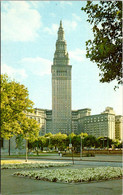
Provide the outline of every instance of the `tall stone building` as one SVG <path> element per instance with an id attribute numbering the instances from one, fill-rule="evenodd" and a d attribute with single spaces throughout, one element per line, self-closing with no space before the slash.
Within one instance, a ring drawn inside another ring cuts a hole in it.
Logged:
<path id="1" fill-rule="evenodd" d="M 115 118 L 115 138 L 119 140 L 122 140 L 123 142 L 123 116 L 119 115 L 118 114 Z"/>
<path id="2" fill-rule="evenodd" d="M 67 50 L 67 46 L 66 42 L 64 38 L 64 31 L 62 26 L 62 22 L 60 20 L 60 26 L 58 32 L 58 38 L 56 42 L 56 50 L 54 55 L 53 64 L 51 69 L 52 75 L 52 131 L 53 133 L 57 133 L 59 132 L 69 134 L 71 131 L 71 70 L 72 66 L 69 65 L 69 58 Z"/>

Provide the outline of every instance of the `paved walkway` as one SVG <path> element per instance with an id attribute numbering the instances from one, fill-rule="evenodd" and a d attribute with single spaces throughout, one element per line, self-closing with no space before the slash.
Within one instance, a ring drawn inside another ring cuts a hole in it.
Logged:
<path id="1" fill-rule="evenodd" d="M 103 162 L 122 162 L 123 158 L 122 159 L 122 155 L 97 155 L 94 157 L 82 157 L 82 159 L 79 157 L 74 157 L 74 160 L 79 161 L 96 161 L 100 162 L 98 161 Z M 71 157 L 61 157 L 58 155 L 54 155 L 50 156 L 44 156 L 46 157 L 42 156 L 37 157 L 35 158 L 39 159 L 37 158 L 44 159 L 49 159 L 54 160 L 52 159 L 59 160 L 70 160 L 73 158 Z M 28 157 L 31 159 L 36 157 Z"/>
<path id="2" fill-rule="evenodd" d="M 82 159 L 79 157 L 74 157 L 74 160 L 79 161 L 90 161 L 105 162 L 123 162 L 123 156 L 118 154 L 119 155 L 104 155 L 102 154 L 100 155 L 101 154 L 97 155 L 94 157 L 82 157 Z M 61 157 L 57 154 L 54 155 L 54 154 L 50 155 L 44 156 L 39 156 L 29 157 L 29 159 L 41 159 L 56 160 L 72 160 L 72 157 Z M 2 156 L 1 160 L 2 159 L 6 159 L 11 158 L 11 156 L 9 157 L 10 156 L 6 157 Z M 21 158 L 25 158 L 23 157 L 18 157 Z"/>

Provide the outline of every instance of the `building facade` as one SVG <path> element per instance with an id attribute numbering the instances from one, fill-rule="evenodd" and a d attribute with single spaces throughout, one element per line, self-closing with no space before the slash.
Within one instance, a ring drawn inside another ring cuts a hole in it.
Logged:
<path id="1" fill-rule="evenodd" d="M 75 133 L 76 134 L 80 134 L 81 132 L 86 133 L 89 135 L 93 135 L 96 137 L 102 137 L 100 136 L 108 137 L 111 139 L 117 139 L 121 141 L 123 141 L 123 135 L 122 131 L 123 123 L 123 116 L 119 115 L 117 116 L 114 111 L 113 108 L 109 107 L 106 107 L 105 112 L 104 110 L 101 114 L 91 115 L 91 109 L 87 108 L 78 110 L 73 110 L 72 113 L 72 125 L 71 132 Z M 36 112 L 30 114 L 29 112 L 27 115 L 27 116 L 35 119 L 40 123 L 40 135 L 43 135 L 50 132 L 54 134 L 55 134 L 62 131 L 59 130 L 58 132 L 54 132 L 54 131 L 52 128 L 52 110 L 47 110 L 35 108 Z"/>
<path id="2" fill-rule="evenodd" d="M 119 140 L 122 140 L 123 142 L 123 116 L 119 115 L 118 114 L 115 118 L 115 138 Z"/>

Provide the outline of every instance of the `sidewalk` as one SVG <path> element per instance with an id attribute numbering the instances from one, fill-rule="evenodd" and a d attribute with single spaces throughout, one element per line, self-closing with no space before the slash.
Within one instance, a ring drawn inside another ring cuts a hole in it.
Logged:
<path id="1" fill-rule="evenodd" d="M 123 158 L 122 159 L 122 155 L 97 155 L 94 157 L 82 157 L 82 159 L 79 157 L 74 157 L 74 160 L 77 161 L 90 161 L 105 162 L 122 162 Z M 37 159 L 41 159 L 56 160 L 72 160 L 72 157 L 61 157 L 57 155 L 53 155 L 55 156 L 47 156 L 43 157 L 45 156 L 33 157 L 29 157 L 29 159 L 33 159 L 33 158 Z"/>
<path id="2" fill-rule="evenodd" d="M 103 162 L 118 162 L 122 163 L 123 161 L 123 156 L 121 155 L 105 155 L 101 154 L 103 155 L 98 154 L 100 155 L 95 155 L 95 157 L 85 157 L 79 158 L 81 157 L 75 157 L 73 158 L 75 162 L 76 161 L 88 161 Z M 68 161 L 70 160 L 71 162 L 72 158 L 73 157 L 64 157 L 64 156 L 62 157 L 57 154 L 53 154 L 55 155 L 43 156 L 28 156 L 28 159 L 38 159 L 53 160 L 68 160 Z M 2 155 L 1 159 L 23 159 L 26 157 L 17 156 L 19 157 L 3 156 Z"/>

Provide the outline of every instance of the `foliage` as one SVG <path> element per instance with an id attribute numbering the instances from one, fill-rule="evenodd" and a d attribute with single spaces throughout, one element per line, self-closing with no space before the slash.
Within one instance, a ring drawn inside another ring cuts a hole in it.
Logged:
<path id="1" fill-rule="evenodd" d="M 33 149 L 37 148 L 43 150 L 43 147 L 54 148 L 55 146 L 55 150 L 57 148 L 61 151 L 67 149 L 70 143 L 70 138 L 71 140 L 72 145 L 76 151 L 80 151 L 81 144 L 82 142 L 82 147 L 92 147 L 99 148 L 97 147 L 103 148 L 103 146 L 106 147 L 111 147 L 112 145 L 113 144 L 118 147 L 120 148 L 123 145 L 118 141 L 117 140 L 113 141 L 112 139 L 106 137 L 102 137 L 96 138 L 95 136 L 89 135 L 86 133 L 82 133 L 78 135 L 77 135 L 73 133 L 67 136 L 66 134 L 56 133 L 58 134 L 51 134 L 50 132 L 50 136 L 46 134 L 47 135 L 41 136 L 39 136 L 36 140 L 32 141 L 29 141 L 29 148 Z M 81 143 L 81 139 L 82 137 L 82 141 Z M 104 143 L 103 141 L 104 138 Z"/>
<path id="2" fill-rule="evenodd" d="M 52 133 L 47 133 L 46 132 L 45 137 L 51 137 L 52 135 Z"/>
<path id="3" fill-rule="evenodd" d="M 31 112 L 33 111 L 32 106 L 33 106 L 33 102 L 29 99 L 29 96 L 27 88 L 25 88 L 25 86 L 8 78 L 8 76 L 4 74 L 5 75 L 1 75 L 1 137 L 6 139 L 10 139 L 12 136 L 16 135 L 20 135 L 25 139 L 32 139 L 36 136 L 37 136 L 39 129 L 39 127 L 37 123 L 34 119 L 27 118 L 25 112 Z"/>
<path id="4" fill-rule="evenodd" d="M 77 135 L 73 133 L 73 132 L 67 136 L 66 141 L 66 146 L 69 146 L 70 143 L 72 143 L 73 138 Z"/>
<path id="5" fill-rule="evenodd" d="M 43 136 L 39 136 L 36 140 L 32 141 L 29 141 L 29 145 L 28 143 L 30 149 L 34 149 L 38 148 L 36 149 L 41 148 L 39 149 L 43 150 L 43 147 L 47 147 L 48 146 L 47 141 L 48 141 L 47 137 Z"/>
<path id="6" fill-rule="evenodd" d="M 67 135 L 65 134 L 64 134 L 59 133 L 52 135 L 50 139 L 50 143 L 53 147 L 54 145 L 56 149 L 56 147 L 59 148 L 59 150 L 64 150 L 66 147 L 66 141 Z"/>
<path id="7" fill-rule="evenodd" d="M 83 141 L 84 141 L 84 146 L 89 147 L 96 147 L 97 145 L 97 141 L 96 137 L 92 136 L 93 135 L 89 135 L 85 137 Z"/>
<path id="8" fill-rule="evenodd" d="M 98 147 L 102 147 L 100 148 L 106 147 L 110 147 L 110 149 L 113 143 L 112 139 L 108 138 L 109 137 L 105 137 L 101 136 L 103 137 L 98 137 L 97 141 L 98 139 Z"/>
<path id="9" fill-rule="evenodd" d="M 122 142 L 118 144 L 118 148 L 123 148 L 123 142 Z"/>
<path id="10" fill-rule="evenodd" d="M 97 3 L 96 3 L 92 1 L 87 1 L 86 7 L 82 7 L 81 10 L 85 11 L 87 13 L 88 17 L 87 21 L 92 25 L 93 25 L 93 33 L 94 37 L 93 41 L 89 39 L 86 43 L 86 47 L 87 53 L 86 55 L 91 61 L 96 62 L 98 67 L 101 71 L 100 75 L 101 77 L 100 82 L 109 82 L 116 79 L 118 83 L 118 84 L 122 83 L 122 1 L 101 1 Z"/>
<path id="11" fill-rule="evenodd" d="M 112 145 L 113 143 L 115 148 L 119 148 L 120 145 L 121 147 L 121 142 L 120 144 L 119 140 L 115 139 L 117 140 L 113 140 L 112 143 Z"/>
<path id="12" fill-rule="evenodd" d="M 88 134 L 86 133 L 81 132 L 83 133 L 79 134 L 79 136 L 83 137 L 81 138 L 88 136 Z"/>
<path id="13" fill-rule="evenodd" d="M 16 143 L 16 148 L 20 150 L 22 150 L 24 147 L 24 143 L 23 136 L 22 135 L 18 135 L 15 139 Z"/>
<path id="14" fill-rule="evenodd" d="M 33 141 L 38 137 L 40 128 L 39 125 L 35 119 L 31 119 L 27 117 L 25 117 L 22 119 L 21 128 L 23 130 L 23 134 L 22 135 L 24 139 L 28 140 Z"/>
<path id="15" fill-rule="evenodd" d="M 72 140 L 72 144 L 74 148 L 78 151 L 80 151 L 81 143 L 83 148 L 84 146 L 84 141 L 85 137 L 89 136 L 87 135 L 89 134 L 85 133 L 82 132 L 81 134 L 77 135 L 74 136 Z"/>

